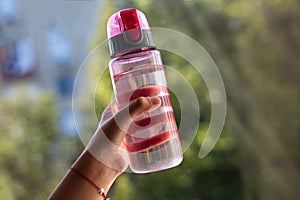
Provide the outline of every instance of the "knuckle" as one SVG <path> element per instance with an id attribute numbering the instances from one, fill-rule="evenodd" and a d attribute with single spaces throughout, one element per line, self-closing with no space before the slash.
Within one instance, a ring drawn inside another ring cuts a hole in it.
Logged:
<path id="1" fill-rule="evenodd" d="M 136 101 L 138 107 L 149 107 L 147 106 L 151 105 L 151 101 L 149 97 L 139 97 Z"/>

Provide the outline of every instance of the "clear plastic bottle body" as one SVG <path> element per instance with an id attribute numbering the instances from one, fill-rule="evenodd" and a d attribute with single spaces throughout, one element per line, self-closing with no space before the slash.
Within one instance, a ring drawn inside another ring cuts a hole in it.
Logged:
<path id="1" fill-rule="evenodd" d="M 174 115 L 167 86 L 164 69 L 159 51 L 155 50 L 147 50 L 125 55 L 112 59 L 110 63 L 110 70 L 115 96 L 120 109 L 137 98 L 143 96 L 158 96 L 161 100 L 161 106 L 156 110 L 143 115 L 136 119 L 130 126 L 124 139 L 124 143 L 127 150 L 132 171 L 138 173 L 145 173 L 157 171 L 170 168 L 176 166 L 182 162 L 182 151 L 179 139 Z"/>

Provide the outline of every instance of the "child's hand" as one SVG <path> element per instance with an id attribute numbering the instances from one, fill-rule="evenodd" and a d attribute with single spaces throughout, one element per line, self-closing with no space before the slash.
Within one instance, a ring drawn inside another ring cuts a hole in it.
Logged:
<path id="1" fill-rule="evenodd" d="M 118 111 L 117 104 L 114 102 L 109 105 L 102 114 L 102 117 L 99 126 L 97 130 L 90 141 L 87 147 L 88 151 L 99 161 L 105 165 L 119 172 L 123 172 L 126 168 L 128 164 L 125 149 L 121 147 L 123 139 L 131 123 L 139 116 L 145 112 L 152 111 L 160 106 L 160 99 L 157 97 L 140 97 L 122 109 Z"/>

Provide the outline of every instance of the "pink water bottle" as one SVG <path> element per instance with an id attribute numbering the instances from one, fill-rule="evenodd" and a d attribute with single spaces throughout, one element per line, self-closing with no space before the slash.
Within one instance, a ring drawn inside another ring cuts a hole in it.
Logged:
<path id="1" fill-rule="evenodd" d="M 170 168 L 179 165 L 182 160 L 182 151 L 178 135 L 176 124 L 165 77 L 164 68 L 159 51 L 155 50 L 156 49 L 148 23 L 144 14 L 138 10 L 134 9 L 126 9 L 113 14 L 108 21 L 107 27 L 110 51 L 112 59 L 110 63 L 110 72 L 117 104 L 121 108 L 127 105 L 132 101 L 141 96 L 146 97 L 158 96 L 161 100 L 161 106 L 156 110 L 145 114 L 141 116 L 131 124 L 123 141 L 127 150 L 131 168 L 134 173 L 145 173 L 157 171 Z"/>

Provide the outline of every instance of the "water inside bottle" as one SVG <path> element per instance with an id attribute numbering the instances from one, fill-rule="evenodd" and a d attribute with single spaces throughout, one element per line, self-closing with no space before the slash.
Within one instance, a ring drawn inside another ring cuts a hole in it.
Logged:
<path id="1" fill-rule="evenodd" d="M 116 96 L 117 101 L 120 108 L 139 97 L 158 96 L 161 100 L 161 106 L 154 111 L 142 115 L 131 124 L 124 139 L 124 143 L 126 147 L 129 157 L 131 169 L 135 172 L 140 173 L 145 173 L 170 168 L 177 165 L 181 162 L 182 158 L 181 146 L 179 141 L 177 128 L 169 93 L 167 88 L 164 71 L 162 66 L 157 65 L 151 66 L 142 67 L 118 74 L 114 76 Z"/>

